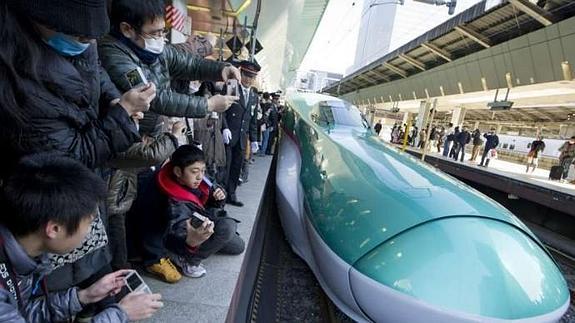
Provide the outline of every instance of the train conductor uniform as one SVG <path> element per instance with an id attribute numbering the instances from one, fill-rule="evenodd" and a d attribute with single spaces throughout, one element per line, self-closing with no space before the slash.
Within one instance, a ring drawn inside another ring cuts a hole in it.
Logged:
<path id="1" fill-rule="evenodd" d="M 236 194 L 240 174 L 245 153 L 248 136 L 251 143 L 254 144 L 257 140 L 257 127 L 256 118 L 253 117 L 258 103 L 258 95 L 251 86 L 261 68 L 257 62 L 241 61 L 238 63 L 242 76 L 242 80 L 238 87 L 239 100 L 231 105 L 231 106 L 225 113 L 225 117 L 231 134 L 231 138 L 226 146 L 226 172 L 228 176 L 226 178 L 227 203 L 236 206 L 243 206 L 243 203 L 237 199 Z"/>

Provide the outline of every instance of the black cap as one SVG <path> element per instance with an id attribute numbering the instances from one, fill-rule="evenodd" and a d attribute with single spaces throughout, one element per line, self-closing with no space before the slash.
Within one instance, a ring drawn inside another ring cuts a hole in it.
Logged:
<path id="1" fill-rule="evenodd" d="M 247 75 L 248 76 L 255 77 L 261 69 L 261 66 L 255 60 L 252 62 L 248 60 L 243 60 L 238 63 L 238 67 L 240 68 L 241 72 Z"/>
<path id="2" fill-rule="evenodd" d="M 9 6 L 20 12 L 34 21 L 45 26 L 50 29 L 69 35 L 86 37 L 91 38 L 98 38 L 108 33 L 110 24 L 107 9 L 107 0 L 8 0 Z"/>

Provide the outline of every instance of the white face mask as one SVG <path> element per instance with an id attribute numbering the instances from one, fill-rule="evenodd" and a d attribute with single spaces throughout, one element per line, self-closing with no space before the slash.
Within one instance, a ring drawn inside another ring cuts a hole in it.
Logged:
<path id="1" fill-rule="evenodd" d="M 165 41 L 164 37 L 162 37 L 158 39 L 150 38 L 144 38 L 145 44 L 145 45 L 144 49 L 152 53 L 156 54 L 160 54 L 164 51 Z"/>

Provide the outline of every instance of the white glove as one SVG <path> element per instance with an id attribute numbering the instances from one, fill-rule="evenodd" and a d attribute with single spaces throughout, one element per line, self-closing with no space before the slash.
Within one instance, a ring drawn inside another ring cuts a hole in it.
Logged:
<path id="1" fill-rule="evenodd" d="M 226 128 L 227 129 L 224 129 L 222 133 L 223 137 L 223 143 L 225 144 L 229 144 L 232 138 L 232 135 L 230 130 Z"/>
<path id="2" fill-rule="evenodd" d="M 259 148 L 259 146 L 257 142 L 251 142 L 251 153 L 254 154 L 258 152 Z"/>

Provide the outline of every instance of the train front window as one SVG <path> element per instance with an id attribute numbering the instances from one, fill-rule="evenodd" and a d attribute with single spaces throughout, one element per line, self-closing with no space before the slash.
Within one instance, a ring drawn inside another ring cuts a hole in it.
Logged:
<path id="1" fill-rule="evenodd" d="M 358 127 L 366 127 L 361 114 L 358 109 L 354 106 L 346 102 L 340 101 L 328 101 L 319 103 L 320 120 L 331 125 L 340 125 Z"/>

